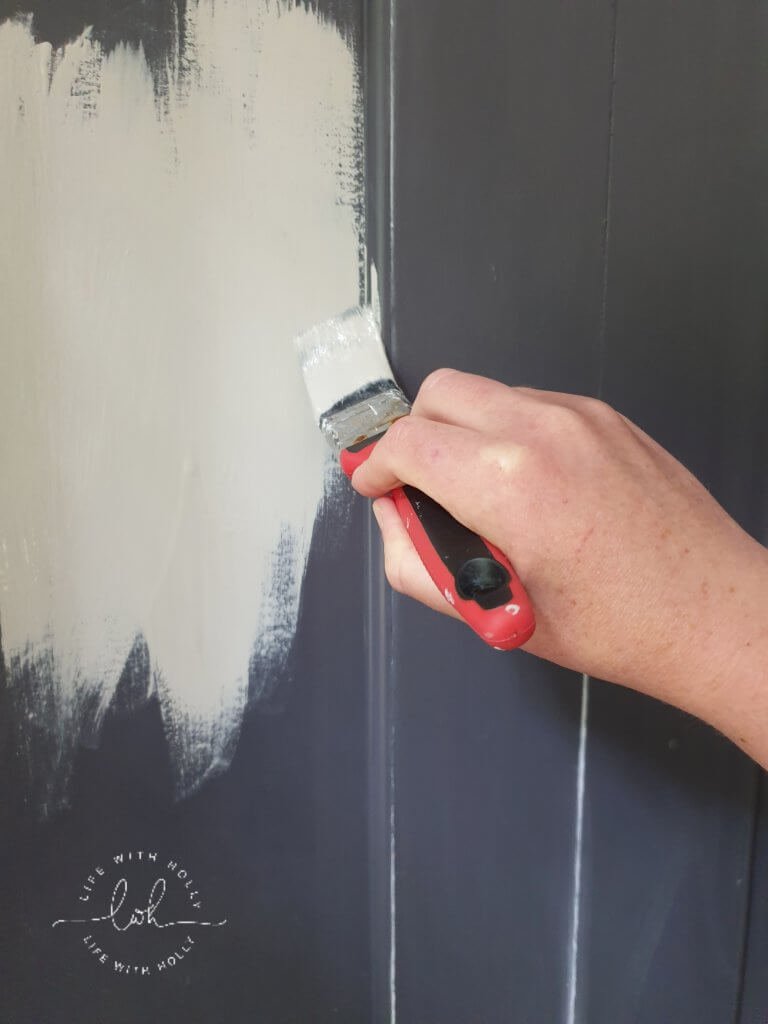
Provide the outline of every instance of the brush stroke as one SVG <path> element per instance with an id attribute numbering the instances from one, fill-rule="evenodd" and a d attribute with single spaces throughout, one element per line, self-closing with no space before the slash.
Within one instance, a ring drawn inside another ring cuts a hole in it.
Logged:
<path id="1" fill-rule="evenodd" d="M 188 6 L 199 0 L 0 0 L 0 22 L 15 18 L 26 23 L 35 42 L 48 44 L 56 53 L 85 35 L 97 44 L 100 53 L 109 54 L 121 45 L 142 52 L 153 79 L 156 95 L 160 98 L 166 95 L 170 86 L 184 76 L 188 50 Z M 301 6 L 306 12 L 315 11 L 337 23 L 345 35 L 359 13 L 354 0 L 302 0 Z"/>
<path id="2" fill-rule="evenodd" d="M 185 50 L 183 63 L 167 62 L 170 86 L 159 110 L 152 47 L 142 38 L 117 41 L 94 25 L 58 49 L 35 38 L 34 19 L 15 18 L 0 25 L 0 323 L 0 618 L 6 679 L 36 805 L 44 814 L 65 803 L 74 753 L 80 742 L 98 743 L 101 722 L 127 663 L 150 665 L 143 700 L 158 694 L 179 796 L 229 764 L 249 695 L 269 691 L 276 666 L 291 646 L 313 521 L 326 488 L 327 460 L 308 407 L 291 339 L 298 331 L 358 301 L 361 189 L 361 120 L 356 55 L 333 26 L 302 6 L 242 0 L 207 0 L 178 9 L 171 51 Z"/>
<path id="3" fill-rule="evenodd" d="M 159 2 L 144 0 L 0 0 L 0 21 L 13 18 L 25 21 L 35 42 L 49 44 L 54 52 L 60 51 L 86 34 L 97 46 L 100 54 L 109 54 L 120 46 L 141 51 L 152 74 L 157 94 L 165 94 L 169 86 L 169 80 L 185 58 L 187 0 L 163 0 Z"/>

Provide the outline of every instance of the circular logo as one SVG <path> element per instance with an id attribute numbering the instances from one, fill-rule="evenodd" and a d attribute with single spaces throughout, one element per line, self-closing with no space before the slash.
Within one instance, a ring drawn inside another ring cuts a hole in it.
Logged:
<path id="1" fill-rule="evenodd" d="M 209 912 L 205 906 L 201 888 L 185 865 L 173 857 L 164 857 L 157 851 L 132 850 L 117 853 L 91 870 L 83 880 L 70 916 L 62 916 L 52 922 L 52 928 L 76 933 L 86 955 L 115 974 L 147 977 L 172 970 L 193 954 L 205 932 L 225 926 L 227 921 Z"/>

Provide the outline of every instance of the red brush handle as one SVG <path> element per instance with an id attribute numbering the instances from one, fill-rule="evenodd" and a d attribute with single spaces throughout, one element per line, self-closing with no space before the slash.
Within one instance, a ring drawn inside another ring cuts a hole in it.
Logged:
<path id="1" fill-rule="evenodd" d="M 452 518 L 448 512 L 426 495 L 414 488 L 408 486 L 394 489 L 391 494 L 401 519 L 426 569 L 444 597 L 486 643 L 497 649 L 510 650 L 526 642 L 535 630 L 535 618 L 529 599 L 511 563 L 499 549 Z M 378 437 L 341 452 L 340 462 L 347 477 L 370 456 Z"/>

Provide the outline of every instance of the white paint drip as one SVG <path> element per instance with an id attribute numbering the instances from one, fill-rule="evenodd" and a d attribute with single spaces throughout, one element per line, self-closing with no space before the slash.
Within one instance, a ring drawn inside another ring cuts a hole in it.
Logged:
<path id="1" fill-rule="evenodd" d="M 589 694 L 589 676 L 583 674 L 582 679 L 578 751 L 577 758 L 574 842 L 573 892 L 571 914 L 571 925 L 568 954 L 568 968 L 566 998 L 566 1024 L 578 1024 L 578 979 L 579 957 L 580 920 L 582 889 L 583 828 L 586 775 L 586 757 L 588 726 Z"/>
<path id="2" fill-rule="evenodd" d="M 180 795 L 230 759 L 247 698 L 249 662 L 285 653 L 295 629 L 302 575 L 313 523 L 326 478 L 326 451 L 310 413 L 292 340 L 301 328 L 358 302 L 360 120 L 354 56 L 336 30 L 305 9 L 256 0 L 203 0 L 188 7 L 191 66 L 159 113 L 144 56 L 123 47 L 105 55 L 87 34 L 54 55 L 19 21 L 0 25 L 0 503 L 0 628 L 11 688 L 21 688 L 33 669 L 39 689 L 27 701 L 29 715 L 55 735 L 48 800 L 66 781 L 86 705 L 106 710 L 136 637 L 147 640 Z"/>

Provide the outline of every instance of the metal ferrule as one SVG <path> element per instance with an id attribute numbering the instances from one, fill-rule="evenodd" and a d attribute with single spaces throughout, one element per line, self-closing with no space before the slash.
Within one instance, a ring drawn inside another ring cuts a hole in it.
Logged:
<path id="1" fill-rule="evenodd" d="M 337 455 L 343 450 L 385 431 L 396 420 L 409 413 L 411 406 L 400 389 L 395 386 L 389 386 L 374 394 L 343 408 L 324 414 L 320 420 L 320 428 Z"/>

